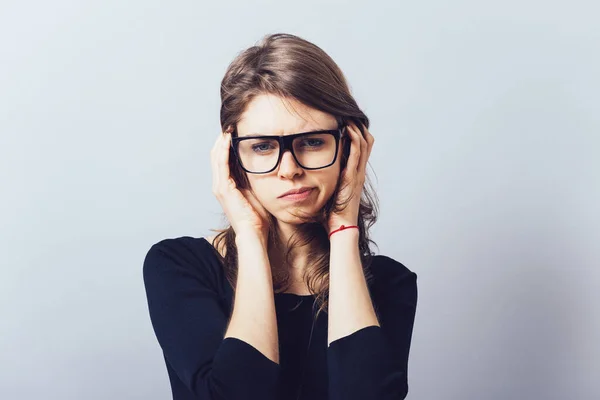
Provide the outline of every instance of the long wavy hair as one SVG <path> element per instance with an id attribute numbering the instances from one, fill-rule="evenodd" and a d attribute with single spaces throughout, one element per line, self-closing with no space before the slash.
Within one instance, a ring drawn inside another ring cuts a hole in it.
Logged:
<path id="1" fill-rule="evenodd" d="M 220 120 L 222 131 L 234 127 L 233 136 L 236 136 L 236 128 L 246 107 L 256 96 L 264 94 L 277 95 L 287 104 L 286 99 L 293 99 L 302 104 L 334 116 L 342 127 L 352 120 L 363 133 L 362 124 L 368 129 L 370 121 L 351 95 L 349 86 L 341 70 L 329 55 L 313 43 L 292 34 L 277 33 L 265 36 L 255 45 L 239 53 L 229 65 L 221 83 L 220 93 L 221 97 Z M 295 215 L 303 220 L 283 249 L 277 248 L 284 256 L 284 266 L 271 266 L 274 292 L 286 291 L 290 285 L 288 269 L 290 256 L 296 247 L 308 245 L 310 251 L 307 259 L 308 265 L 303 278 L 311 293 L 315 295 L 319 313 L 327 310 L 329 289 L 329 263 L 330 243 L 323 223 L 332 212 L 339 212 L 344 209 L 350 200 L 340 201 L 337 195 L 341 188 L 341 173 L 332 196 L 316 215 Z M 373 254 L 370 249 L 370 243 L 375 244 L 369 237 L 369 229 L 376 221 L 378 213 L 378 200 L 367 173 L 360 201 L 358 220 L 359 232 L 359 251 L 366 280 L 369 284 L 372 279 L 370 267 Z M 228 281 L 235 292 L 238 264 L 235 232 L 227 221 L 225 229 L 211 229 L 216 235 L 213 246 L 224 251 L 224 258 L 219 254 Z M 232 177 L 240 189 L 251 189 L 246 175 L 231 150 L 229 164 Z M 346 166 L 350 150 L 350 140 L 344 135 L 341 142 L 341 171 Z M 268 245 L 277 247 L 279 235 L 275 219 L 271 215 Z"/>

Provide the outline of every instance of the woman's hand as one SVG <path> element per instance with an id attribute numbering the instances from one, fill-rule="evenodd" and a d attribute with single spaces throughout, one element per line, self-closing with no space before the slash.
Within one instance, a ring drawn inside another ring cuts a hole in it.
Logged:
<path id="1" fill-rule="evenodd" d="M 349 198 L 351 199 L 344 210 L 339 213 L 331 213 L 328 219 L 326 228 L 328 233 L 338 228 L 342 225 L 358 225 L 358 214 L 363 187 L 366 177 L 366 167 L 374 142 L 374 138 L 363 124 L 364 136 L 360 131 L 357 126 L 350 122 L 346 128 L 347 137 L 351 140 L 351 148 L 347 164 L 342 173 L 340 190 L 337 195 L 339 200 L 345 201 Z"/>
<path id="2" fill-rule="evenodd" d="M 249 234 L 256 235 L 261 239 L 266 241 L 268 234 L 268 219 L 270 215 L 250 190 L 244 190 L 238 189 L 236 184 L 230 174 L 229 161 L 229 157 L 231 142 L 231 132 L 228 130 L 219 135 L 211 151 L 211 163 L 213 179 L 212 190 L 213 193 L 221 205 L 227 217 L 237 236 Z"/>

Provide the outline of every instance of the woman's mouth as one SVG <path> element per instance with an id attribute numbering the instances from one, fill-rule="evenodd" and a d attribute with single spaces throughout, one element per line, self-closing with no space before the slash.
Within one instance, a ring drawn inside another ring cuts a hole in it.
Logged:
<path id="1" fill-rule="evenodd" d="M 310 188 L 312 189 L 299 193 L 291 194 L 284 196 L 280 197 L 280 199 L 288 201 L 302 201 L 308 199 L 309 196 L 313 193 L 314 189 L 315 188 Z"/>

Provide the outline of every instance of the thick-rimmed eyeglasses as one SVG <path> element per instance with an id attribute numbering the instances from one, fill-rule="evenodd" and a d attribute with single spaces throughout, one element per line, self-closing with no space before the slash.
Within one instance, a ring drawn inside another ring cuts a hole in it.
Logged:
<path id="1" fill-rule="evenodd" d="M 232 137 L 231 145 L 234 153 L 240 165 L 245 172 L 256 174 L 263 174 L 271 172 L 277 168 L 285 151 L 289 149 L 297 164 L 307 170 L 315 170 L 325 168 L 333 165 L 337 157 L 340 139 L 343 134 L 344 126 L 340 125 L 337 129 L 329 130 L 319 130 L 280 136 L 271 135 Z"/>

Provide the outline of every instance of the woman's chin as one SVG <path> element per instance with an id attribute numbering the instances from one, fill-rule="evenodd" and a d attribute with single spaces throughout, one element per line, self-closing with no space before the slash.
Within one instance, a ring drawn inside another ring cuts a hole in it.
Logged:
<path id="1" fill-rule="evenodd" d="M 312 207 L 299 207 L 292 210 L 283 210 L 279 213 L 275 215 L 276 219 L 281 222 L 287 224 L 298 225 L 303 223 L 312 222 L 311 217 L 314 217 L 316 213 L 312 209 Z"/>

